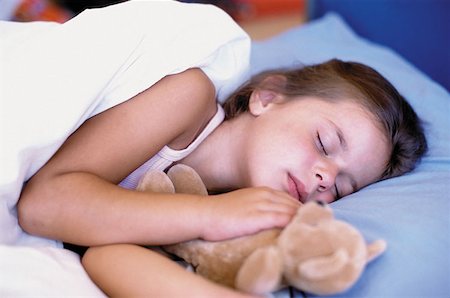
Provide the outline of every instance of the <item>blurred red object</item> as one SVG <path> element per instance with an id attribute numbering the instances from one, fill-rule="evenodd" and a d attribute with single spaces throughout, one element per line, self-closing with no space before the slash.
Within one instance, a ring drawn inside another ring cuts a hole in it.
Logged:
<path id="1" fill-rule="evenodd" d="M 49 0 L 22 0 L 18 6 L 13 16 L 12 20 L 15 21 L 25 22 L 34 21 L 51 21 L 56 22 L 63 23 L 73 17 L 73 13 L 66 9 Z"/>
<path id="2" fill-rule="evenodd" d="M 270 0 L 233 0 L 234 8 L 230 13 L 235 20 L 242 21 L 247 21 L 256 19 L 261 17 L 274 16 L 286 14 L 299 13 L 303 13 L 305 9 L 305 0 L 276 0 L 278 1 Z"/>

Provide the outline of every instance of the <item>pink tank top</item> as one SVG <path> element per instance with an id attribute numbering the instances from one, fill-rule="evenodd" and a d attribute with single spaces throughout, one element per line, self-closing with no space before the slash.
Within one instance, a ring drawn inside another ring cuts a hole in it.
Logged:
<path id="1" fill-rule="evenodd" d="M 209 122 L 205 128 L 189 146 L 181 150 L 174 150 L 167 146 L 165 146 L 155 155 L 120 182 L 119 186 L 129 189 L 135 189 L 137 186 L 142 176 L 150 169 L 157 169 L 163 171 L 175 162 L 181 160 L 195 150 L 202 141 L 223 121 L 225 115 L 222 107 L 217 103 L 217 112 Z"/>

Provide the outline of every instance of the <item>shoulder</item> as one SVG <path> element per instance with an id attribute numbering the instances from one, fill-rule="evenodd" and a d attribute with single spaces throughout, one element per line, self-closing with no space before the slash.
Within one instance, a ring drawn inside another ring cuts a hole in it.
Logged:
<path id="1" fill-rule="evenodd" d="M 177 100 L 177 108 L 172 112 L 175 114 L 184 114 L 198 117 L 212 108 L 215 110 L 216 92 L 214 85 L 205 73 L 200 68 L 192 68 L 180 73 L 168 76 L 163 79 L 167 85 L 171 90 L 168 92 L 175 92 L 174 96 Z"/>
<path id="2" fill-rule="evenodd" d="M 58 152 L 40 173 L 42 178 L 43 172 L 51 175 L 68 172 L 83 172 L 92 173 L 115 183 L 119 182 L 130 173 L 157 153 L 164 145 L 170 145 L 175 149 L 187 147 L 197 134 L 214 114 L 216 105 L 214 87 L 205 74 L 200 69 L 191 69 L 181 73 L 167 76 L 136 96 L 89 119 L 72 134 Z"/>
<path id="3" fill-rule="evenodd" d="M 201 101 L 202 100 L 215 99 L 215 89 L 214 85 L 207 75 L 199 68 L 192 68 L 183 72 L 173 75 L 167 77 L 172 80 L 177 81 L 183 85 L 179 87 L 183 87 L 184 91 L 192 95 L 197 95 Z"/>
<path id="4" fill-rule="evenodd" d="M 185 115 L 187 123 L 185 132 L 170 145 L 173 148 L 177 148 L 179 149 L 187 147 L 188 144 L 192 142 L 205 127 L 216 112 L 217 108 L 216 99 L 216 91 L 214 85 L 207 75 L 202 70 L 195 68 L 191 69 L 180 75 L 182 76 L 181 80 L 185 81 L 186 85 L 184 92 L 186 93 L 182 100 L 185 101 L 186 107 L 185 111 L 190 110 Z M 181 109 L 179 112 L 183 112 Z"/>
<path id="5" fill-rule="evenodd" d="M 193 68 L 180 73 L 165 77 L 161 83 L 166 84 L 169 89 L 168 93 L 175 93 L 173 97 L 176 98 L 176 104 L 172 105 L 173 109 L 170 112 L 170 117 L 176 119 L 181 129 L 180 134 L 170 142 L 169 146 L 175 149 L 185 148 L 203 129 L 216 112 L 217 108 L 216 97 L 216 91 L 213 83 L 201 69 Z"/>
<path id="6" fill-rule="evenodd" d="M 132 101 L 142 102 L 146 109 L 141 113 L 145 113 L 147 109 L 152 109 L 158 106 L 158 110 L 168 115 L 176 115 L 181 116 L 201 112 L 210 105 L 215 103 L 215 88 L 213 83 L 201 69 L 197 68 L 191 68 L 179 73 L 168 75 L 163 78 L 152 86 L 134 98 Z"/>

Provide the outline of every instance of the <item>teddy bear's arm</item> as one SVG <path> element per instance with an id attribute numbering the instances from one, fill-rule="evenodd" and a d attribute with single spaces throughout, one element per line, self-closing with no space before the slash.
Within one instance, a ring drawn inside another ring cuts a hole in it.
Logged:
<path id="1" fill-rule="evenodd" d="M 369 262 L 373 260 L 379 256 L 386 250 L 387 246 L 386 240 L 380 239 L 378 240 L 377 240 L 367 246 L 367 262 Z"/>
<path id="2" fill-rule="evenodd" d="M 299 264 L 298 269 L 302 276 L 304 276 L 311 280 L 324 280 L 329 277 L 334 275 L 343 270 L 345 266 L 349 261 L 349 257 L 347 252 L 343 249 L 339 249 L 331 255 L 315 257 L 307 260 Z"/>
<path id="3" fill-rule="evenodd" d="M 244 261 L 236 277 L 235 286 L 238 289 L 245 292 L 255 294 L 263 294 L 273 292 L 279 288 L 281 281 L 283 269 L 283 265 L 281 256 L 278 250 L 275 246 L 268 246 L 256 250 Z"/>

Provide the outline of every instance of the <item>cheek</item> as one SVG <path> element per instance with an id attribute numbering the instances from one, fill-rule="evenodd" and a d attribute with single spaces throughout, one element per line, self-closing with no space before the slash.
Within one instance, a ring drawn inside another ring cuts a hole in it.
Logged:
<path id="1" fill-rule="evenodd" d="M 302 174 L 306 174 L 312 170 L 318 158 L 318 153 L 316 149 L 312 145 L 306 144 L 301 146 L 300 147 L 297 154 L 298 156 L 298 165 L 304 173 Z"/>
<path id="2" fill-rule="evenodd" d="M 311 168 L 317 158 L 318 153 L 309 131 L 305 131 L 302 127 L 292 125 L 282 125 L 274 127 L 272 124 L 268 126 L 261 125 L 254 130 L 254 134 L 248 139 L 247 148 L 247 156 L 244 162 L 247 164 L 248 177 L 247 186 L 268 186 L 277 189 L 286 189 L 287 173 L 292 173 L 298 176 L 310 176 Z"/>
<path id="3" fill-rule="evenodd" d="M 269 142 L 269 140 L 265 140 L 265 136 L 260 138 L 253 138 L 252 142 L 250 142 L 246 149 L 247 150 L 246 155 L 240 161 L 245 168 L 247 178 L 245 183 L 247 187 L 264 186 L 271 186 L 269 183 L 274 174 L 274 169 L 277 167 L 276 164 L 279 159 L 279 153 L 277 153 L 274 144 Z"/>
<path id="4" fill-rule="evenodd" d="M 281 190 L 286 190 L 287 178 L 288 173 L 294 175 L 305 182 L 313 180 L 313 166 L 317 158 L 317 151 L 311 145 L 287 142 L 274 147 L 274 143 L 265 147 L 264 150 L 256 150 L 254 155 L 249 159 L 250 167 L 249 186 L 266 186 Z M 263 149 L 262 147 L 257 149 Z"/>
<path id="5" fill-rule="evenodd" d="M 287 179 L 287 171 L 292 164 L 298 164 L 298 160 L 293 159 L 293 153 L 292 146 L 285 141 L 279 136 L 273 136 L 272 138 L 268 138 L 263 143 L 261 139 L 251 148 L 251 152 L 246 160 L 248 172 L 248 186 L 267 186 L 279 190 L 284 189 L 285 180 Z"/>

